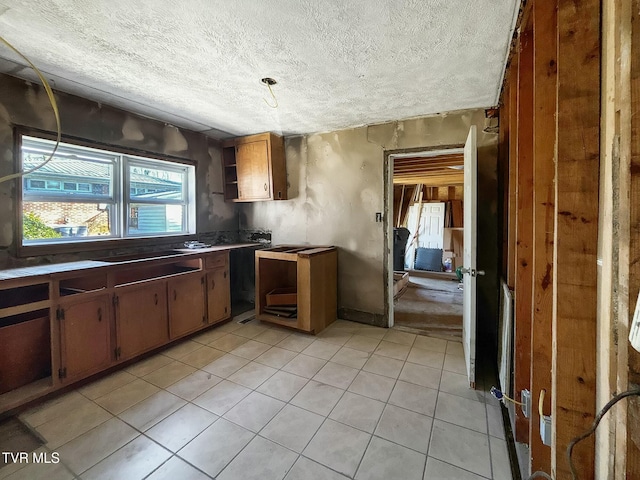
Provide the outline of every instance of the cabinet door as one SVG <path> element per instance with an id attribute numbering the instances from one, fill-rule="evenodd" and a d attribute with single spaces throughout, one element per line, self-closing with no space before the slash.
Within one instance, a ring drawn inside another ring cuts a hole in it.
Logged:
<path id="1" fill-rule="evenodd" d="M 169 341 L 167 311 L 167 281 L 156 281 L 137 286 L 123 287 L 117 291 L 116 296 L 119 353 L 118 360 L 129 358 L 163 344 Z"/>
<path id="2" fill-rule="evenodd" d="M 268 142 L 265 140 L 239 144 L 236 151 L 236 161 L 238 188 L 238 198 L 241 200 L 267 200 L 272 198 L 269 162 Z"/>
<path id="3" fill-rule="evenodd" d="M 210 271 L 207 275 L 207 279 L 208 289 L 207 293 L 208 313 L 208 323 L 213 324 L 229 318 L 231 311 L 230 288 L 230 281 L 227 268 L 221 268 Z"/>
<path id="4" fill-rule="evenodd" d="M 206 325 L 205 309 L 204 277 L 202 273 L 184 275 L 170 280 L 168 284 L 170 329 L 171 339 L 176 338 L 199 329 Z"/>
<path id="5" fill-rule="evenodd" d="M 61 344 L 61 366 L 65 373 L 63 381 L 75 380 L 107 367 L 111 362 L 112 357 L 111 340 L 111 326 L 109 304 L 109 296 L 104 295 L 99 297 L 61 307 L 59 311 Z"/>

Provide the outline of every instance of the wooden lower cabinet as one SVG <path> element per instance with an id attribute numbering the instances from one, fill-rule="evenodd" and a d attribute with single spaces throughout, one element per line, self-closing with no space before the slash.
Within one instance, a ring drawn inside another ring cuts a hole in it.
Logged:
<path id="1" fill-rule="evenodd" d="M 207 273 L 207 294 L 208 324 L 214 324 L 229 318 L 231 311 L 230 286 L 229 277 L 227 268 L 218 268 Z"/>
<path id="2" fill-rule="evenodd" d="M 337 319 L 337 248 L 332 246 L 286 245 L 255 251 L 256 273 L 256 319 L 263 321 L 283 325 L 306 332 L 317 334 Z M 273 291 L 282 288 L 296 291 L 296 298 L 294 315 L 283 315 L 268 304 Z"/>
<path id="3" fill-rule="evenodd" d="M 56 317 L 59 322 L 60 340 L 61 368 L 57 374 L 64 383 L 89 375 L 107 367 L 112 361 L 110 308 L 110 298 L 107 294 L 91 299 L 58 307 Z"/>
<path id="4" fill-rule="evenodd" d="M 100 265 L 90 268 L 63 268 L 56 273 L 0 281 L 0 414 L 117 365 L 155 350 L 177 339 L 228 319 L 231 315 L 229 252 L 217 250 L 180 256 L 145 260 L 128 259 L 121 265 Z"/>
<path id="5" fill-rule="evenodd" d="M 117 288 L 115 293 L 117 336 L 118 340 L 117 361 L 133 357 L 169 341 L 169 331 L 167 309 L 167 280 L 153 281 L 140 285 L 121 287 Z"/>
<path id="6" fill-rule="evenodd" d="M 171 339 L 177 338 L 202 328 L 206 325 L 205 298 L 205 277 L 203 273 L 199 272 L 198 273 L 182 275 L 169 280 L 168 285 L 168 294 L 170 335 Z"/>

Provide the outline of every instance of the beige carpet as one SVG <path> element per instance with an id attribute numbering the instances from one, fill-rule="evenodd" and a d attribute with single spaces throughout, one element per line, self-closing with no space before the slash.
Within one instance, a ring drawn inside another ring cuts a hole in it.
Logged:
<path id="1" fill-rule="evenodd" d="M 458 289 L 458 283 L 455 276 L 444 274 L 415 272 L 411 271 L 408 289 L 398 300 L 394 307 L 394 322 L 396 327 L 419 334 L 437 336 L 445 338 L 461 338 L 462 328 L 463 298 L 462 291 Z"/>

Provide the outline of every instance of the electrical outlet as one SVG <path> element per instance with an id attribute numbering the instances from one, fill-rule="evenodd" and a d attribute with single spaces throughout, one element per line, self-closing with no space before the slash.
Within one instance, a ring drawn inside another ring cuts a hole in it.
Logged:
<path id="1" fill-rule="evenodd" d="M 640 352 L 640 293 L 639 293 L 632 322 L 630 329 L 629 336 L 629 340 L 631 344 L 635 350 Z"/>
<path id="2" fill-rule="evenodd" d="M 552 425 L 551 416 L 542 415 L 540 418 L 540 434 L 542 441 L 544 445 L 551 446 L 552 436 L 551 437 Z"/>
<path id="3" fill-rule="evenodd" d="M 521 392 L 521 403 L 523 404 L 521 407 L 523 414 L 525 418 L 529 418 L 530 417 L 531 407 L 531 395 L 529 390 L 524 388 Z"/>

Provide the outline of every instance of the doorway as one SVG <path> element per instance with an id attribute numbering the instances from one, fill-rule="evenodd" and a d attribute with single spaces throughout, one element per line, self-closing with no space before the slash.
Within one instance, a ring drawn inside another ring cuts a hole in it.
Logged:
<path id="1" fill-rule="evenodd" d="M 457 340 L 462 338 L 463 293 L 455 271 L 462 263 L 463 230 L 462 203 L 464 194 L 463 149 L 455 147 L 427 151 L 392 153 L 388 157 L 388 209 L 389 214 L 388 234 L 393 244 L 389 248 L 394 251 L 389 291 L 390 323 L 397 328 L 415 333 Z M 404 255 L 401 261 L 397 255 L 400 250 Z M 402 240 L 406 237 L 406 245 L 398 245 Z"/>

